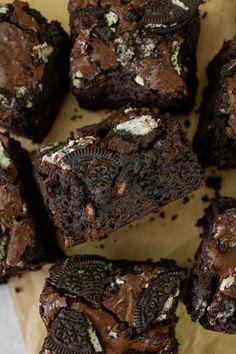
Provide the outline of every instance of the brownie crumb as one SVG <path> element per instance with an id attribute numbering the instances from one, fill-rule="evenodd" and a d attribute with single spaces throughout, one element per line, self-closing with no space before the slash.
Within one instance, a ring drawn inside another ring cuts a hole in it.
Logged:
<path id="1" fill-rule="evenodd" d="M 205 11 L 202 16 L 202 19 L 205 19 L 207 17 L 208 13 L 208 12 Z"/>
<path id="2" fill-rule="evenodd" d="M 165 217 L 165 212 L 162 212 L 159 214 L 162 219 L 166 218 Z"/>
<path id="3" fill-rule="evenodd" d="M 188 263 L 192 263 L 192 261 L 189 257 L 187 260 Z"/>
<path id="4" fill-rule="evenodd" d="M 80 114 L 76 114 L 72 116 L 71 119 L 73 121 L 79 120 L 83 118 L 84 117 Z"/>
<path id="5" fill-rule="evenodd" d="M 205 217 L 203 217 L 199 219 L 198 220 L 195 226 L 200 228 L 204 226 L 205 221 Z"/>
<path id="6" fill-rule="evenodd" d="M 100 244 L 100 248 L 102 249 L 106 248 L 104 246 L 104 244 Z"/>
<path id="7" fill-rule="evenodd" d="M 23 291 L 23 288 L 21 287 L 15 287 L 15 292 L 18 293 L 19 293 Z"/>
<path id="8" fill-rule="evenodd" d="M 190 128 L 191 124 L 192 123 L 188 120 L 186 120 L 184 121 L 184 125 L 186 128 Z"/>
<path id="9" fill-rule="evenodd" d="M 204 195 L 201 199 L 204 203 L 208 203 L 210 200 L 208 196 L 206 195 Z"/>
<path id="10" fill-rule="evenodd" d="M 149 219 L 151 223 L 152 222 L 156 220 L 154 219 L 156 218 L 152 217 Z"/>
<path id="11" fill-rule="evenodd" d="M 183 198 L 183 204 L 187 204 L 190 200 L 188 196 L 187 196 Z"/>
<path id="12" fill-rule="evenodd" d="M 171 220 L 173 221 L 177 219 L 178 217 L 178 215 L 176 214 L 172 216 Z"/>
<path id="13" fill-rule="evenodd" d="M 218 177 L 212 176 L 208 176 L 206 180 L 206 187 L 214 190 L 217 192 L 221 189 L 222 185 L 223 178 L 219 176 Z"/>

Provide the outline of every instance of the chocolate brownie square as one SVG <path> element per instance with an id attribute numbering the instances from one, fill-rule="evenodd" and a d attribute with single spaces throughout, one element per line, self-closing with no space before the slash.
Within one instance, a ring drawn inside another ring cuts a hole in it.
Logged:
<path id="1" fill-rule="evenodd" d="M 40 313 L 48 331 L 41 354 L 76 354 L 115 353 L 119 354 L 132 353 L 155 353 L 178 354 L 178 344 L 175 338 L 175 327 L 177 320 L 175 313 L 184 280 L 186 276 L 186 271 L 176 265 L 175 261 L 165 260 L 157 263 L 145 262 L 111 261 L 97 256 L 77 256 L 65 260 L 51 268 L 50 273 L 40 298 Z"/>
<path id="2" fill-rule="evenodd" d="M 93 0 L 89 1 L 75 0 L 69 0 L 69 8 L 73 48 L 71 58 L 71 81 L 72 91 L 82 106 L 89 109 L 112 108 L 119 108 L 126 105 L 140 107 L 154 106 L 165 112 L 184 113 L 188 112 L 193 105 L 197 85 L 196 72 L 196 49 L 199 31 L 199 19 L 198 6 L 201 1 L 191 0 L 174 1 L 168 0 L 147 0 L 143 1 L 135 0 L 126 1 L 120 0 Z"/>
<path id="3" fill-rule="evenodd" d="M 236 108 L 236 36 L 233 40 L 225 42 L 222 48 L 210 64 L 208 70 L 209 83 L 207 88 L 204 93 L 204 98 L 201 110 L 200 120 L 197 133 L 194 140 L 194 148 L 198 155 L 203 166 L 215 165 L 222 168 L 236 168 L 236 120 L 235 116 Z"/>
<path id="4" fill-rule="evenodd" d="M 201 323 L 205 328 L 230 334 L 236 334 L 236 199 L 226 197 L 214 199 L 206 213 L 205 218 L 203 239 L 196 256 L 196 260 L 191 273 L 190 285 L 188 297 L 188 310 L 193 320 Z"/>
<path id="5" fill-rule="evenodd" d="M 54 21 L 50 23 L 37 11 L 30 8 L 26 2 L 19 1 L 15 1 L 11 4 L 0 4 L 0 127 L 12 132 L 17 135 L 23 136 L 40 143 L 47 134 L 52 125 L 61 104 L 69 82 L 68 76 L 69 66 L 69 53 L 70 45 L 68 37 L 58 22 Z"/>
<path id="6" fill-rule="evenodd" d="M 41 214 L 41 209 L 38 202 L 37 194 L 33 186 L 33 180 L 31 180 L 31 164 L 27 152 L 21 148 L 19 143 L 10 138 L 6 135 L 0 134 L 0 282 L 4 280 L 11 275 L 14 275 L 22 271 L 37 268 L 45 256 L 45 251 L 40 241 L 39 228 L 34 217 L 34 209 L 31 198 L 37 203 L 37 213 Z"/>
<path id="7" fill-rule="evenodd" d="M 107 119 L 98 124 L 91 125 L 78 130 L 78 137 L 63 143 L 44 148 L 35 162 L 37 180 L 46 205 L 55 224 L 60 230 L 64 238 L 65 246 L 70 247 L 86 241 L 98 239 L 127 224 L 150 213 L 158 211 L 160 207 L 189 194 L 200 186 L 200 169 L 196 158 L 178 123 L 168 115 L 160 115 L 156 110 L 142 109 L 128 109 L 113 114 Z"/>

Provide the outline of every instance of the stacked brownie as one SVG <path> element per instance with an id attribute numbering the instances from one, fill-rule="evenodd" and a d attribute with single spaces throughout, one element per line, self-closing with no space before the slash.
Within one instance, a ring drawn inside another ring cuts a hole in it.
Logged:
<path id="1" fill-rule="evenodd" d="M 174 261 L 163 261 L 158 263 L 117 261 L 112 262 L 98 256 L 77 256 L 66 260 L 51 268 L 49 276 L 40 299 L 40 312 L 48 331 L 41 354 L 78 353 L 94 354 L 99 353 L 115 353 L 119 354 L 126 353 L 166 353 L 178 354 L 178 343 L 174 336 L 176 320 L 175 312 L 182 287 L 186 274 L 185 270 L 177 266 Z"/>
<path id="2" fill-rule="evenodd" d="M 70 247 L 85 241 L 98 239 L 107 235 L 118 228 L 152 212 L 157 212 L 159 208 L 177 199 L 185 196 L 201 186 L 200 170 L 195 156 L 178 123 L 168 115 L 161 115 L 156 110 L 140 109 L 128 109 L 115 113 L 100 123 L 79 129 L 77 138 L 51 147 L 43 148 L 41 154 L 35 162 L 37 180 L 45 202 L 53 221 L 62 233 L 66 247 Z"/>
<path id="3" fill-rule="evenodd" d="M 1 67 L 0 76 L 0 127 L 21 136 L 27 137 L 35 142 L 41 142 L 47 134 L 57 114 L 68 86 L 69 54 L 70 45 L 68 37 L 58 22 L 54 21 L 50 23 L 37 11 L 29 7 L 27 3 L 20 1 L 14 1 L 13 4 L 2 4 L 0 8 L 0 63 Z"/>
<path id="4" fill-rule="evenodd" d="M 80 104 L 88 109 L 117 108 L 126 105 L 143 107 L 156 106 L 163 111 L 179 113 L 187 112 L 192 108 L 197 85 L 196 72 L 196 49 L 200 25 L 198 7 L 201 1 L 194 1 L 148 0 L 142 1 L 132 0 L 128 1 L 118 0 L 105 1 L 93 0 L 89 1 L 69 0 L 69 6 L 70 20 L 73 44 L 73 48 L 71 56 L 71 75 L 72 89 Z"/>

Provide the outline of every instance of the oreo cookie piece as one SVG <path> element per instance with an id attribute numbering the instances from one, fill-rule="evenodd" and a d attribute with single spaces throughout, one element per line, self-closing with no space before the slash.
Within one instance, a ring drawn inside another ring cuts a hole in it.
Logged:
<path id="1" fill-rule="evenodd" d="M 185 270 L 176 266 L 175 261 L 167 260 L 156 263 L 148 262 L 109 261 L 101 257 L 95 256 L 75 256 L 60 263 L 51 268 L 49 277 L 40 298 L 40 312 L 48 331 L 48 335 L 45 340 L 41 354 L 66 354 L 125 353 L 163 353 L 168 352 L 177 354 L 177 342 L 174 336 L 174 329 L 176 322 L 175 312 L 186 274 Z M 95 293 L 99 294 L 94 298 Z"/>
<path id="2" fill-rule="evenodd" d="M 44 346 L 45 350 L 51 351 L 55 354 L 86 354 L 103 353 L 101 345 L 94 329 L 92 325 L 87 316 L 83 314 L 76 311 L 70 309 L 66 309 L 61 311 L 54 322 L 45 340 Z"/>
<path id="3" fill-rule="evenodd" d="M 196 12 L 202 0 L 151 0 L 145 7 L 144 15 L 142 19 L 142 23 L 145 28 L 155 29 L 156 32 L 164 34 L 169 32 L 176 31 L 179 27 L 183 26 L 186 22 L 190 21 Z"/>

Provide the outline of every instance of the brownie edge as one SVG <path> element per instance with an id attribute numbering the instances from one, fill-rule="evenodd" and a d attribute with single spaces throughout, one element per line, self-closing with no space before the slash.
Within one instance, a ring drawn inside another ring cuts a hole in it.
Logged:
<path id="1" fill-rule="evenodd" d="M 165 260 L 157 263 L 147 262 L 112 261 L 96 256 L 76 256 L 65 260 L 51 268 L 40 298 L 40 313 L 48 331 L 41 354 L 103 353 L 110 354 L 141 353 L 178 354 L 178 343 L 175 337 L 175 327 L 177 320 L 175 313 L 184 280 L 186 276 L 186 271 L 176 265 L 175 261 Z"/>
<path id="2" fill-rule="evenodd" d="M 202 241 L 196 255 L 196 260 L 192 268 L 187 303 L 188 311 L 194 321 L 200 323 L 204 328 L 229 334 L 236 334 L 236 232 L 236 199 L 225 197 L 214 199 L 206 212 L 204 220 L 204 232 Z"/>

